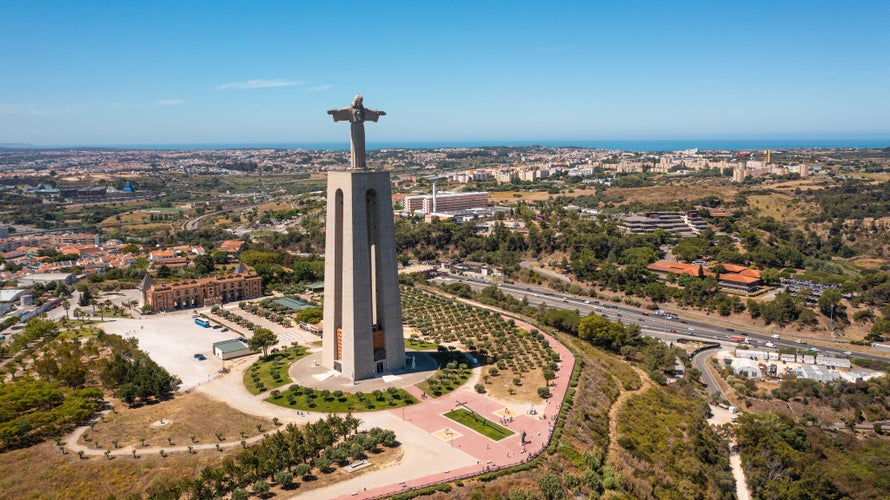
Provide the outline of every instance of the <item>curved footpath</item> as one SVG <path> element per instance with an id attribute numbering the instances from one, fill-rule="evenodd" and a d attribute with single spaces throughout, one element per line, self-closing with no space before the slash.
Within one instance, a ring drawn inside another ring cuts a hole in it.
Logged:
<path id="1" fill-rule="evenodd" d="M 132 456 L 132 452 L 135 450 L 137 454 L 158 453 L 162 450 L 167 454 L 184 452 L 188 453 L 193 451 L 196 452 L 202 450 L 216 450 L 218 444 L 220 448 L 224 449 L 241 446 L 240 440 L 238 441 L 228 441 L 211 444 L 207 443 L 182 446 L 148 446 L 144 447 L 140 446 L 132 445 L 110 450 L 109 456 Z M 91 428 L 88 426 L 83 426 L 78 428 L 68 436 L 64 444 L 66 449 L 76 454 L 82 451 L 84 456 L 104 456 L 106 450 L 102 450 L 88 447 L 78 442 L 84 433 Z M 251 444 L 259 441 L 265 437 L 262 435 L 258 435 L 250 438 L 244 439 L 245 444 Z"/>
<path id="2" fill-rule="evenodd" d="M 377 427 L 393 430 L 400 442 L 403 455 L 399 461 L 377 470 L 365 470 L 354 478 L 328 486 L 298 493 L 299 498 L 374 498 L 391 495 L 406 490 L 479 474 L 492 470 L 521 463 L 548 446 L 551 431 L 566 393 L 575 359 L 570 350 L 548 335 L 547 340 L 561 358 L 561 367 L 551 387 L 552 401 L 561 403 L 539 405 L 535 415 L 527 415 L 528 404 L 508 404 L 476 393 L 472 383 L 480 377 L 482 367 L 475 367 L 473 378 L 455 391 L 437 398 L 426 398 L 416 405 L 384 411 L 354 413 L 363 422 L 362 429 Z M 249 364 L 235 365 L 230 373 L 194 389 L 248 414 L 270 418 L 278 417 L 284 425 L 290 422 L 301 424 L 324 417 L 321 413 L 302 413 L 265 402 L 268 393 L 252 396 L 240 381 Z M 516 433 L 500 441 L 494 441 L 442 415 L 458 407 L 458 402 L 465 404 L 484 417 L 497 423 L 506 408 L 514 420 L 505 425 Z M 422 392 L 414 386 L 404 388 L 420 400 Z M 532 325 L 516 320 L 517 326 L 532 330 Z M 526 443 L 519 442 L 521 431 L 526 431 Z M 446 428 L 453 430 L 446 440 L 442 431 Z"/>
<path id="3" fill-rule="evenodd" d="M 641 394 L 650 389 L 652 385 L 649 376 L 638 368 L 632 366 L 633 370 L 637 373 L 641 381 L 641 387 L 632 391 L 622 391 L 618 398 L 610 408 L 608 413 L 609 423 L 609 446 L 607 454 L 607 463 L 614 467 L 618 459 L 617 454 L 619 446 L 618 441 L 618 415 L 622 409 L 627 400 L 636 395 Z"/>

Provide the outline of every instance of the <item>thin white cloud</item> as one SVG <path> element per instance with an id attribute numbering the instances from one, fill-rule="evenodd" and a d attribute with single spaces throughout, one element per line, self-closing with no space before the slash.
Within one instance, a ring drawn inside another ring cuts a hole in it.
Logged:
<path id="1" fill-rule="evenodd" d="M 163 99 L 152 102 L 156 105 L 161 106 L 170 106 L 181 105 L 186 102 L 182 99 Z"/>
<path id="2" fill-rule="evenodd" d="M 332 88 L 332 85 L 326 84 L 325 85 L 321 85 L 307 88 L 306 90 L 311 91 L 323 91 Z"/>
<path id="3" fill-rule="evenodd" d="M 20 114 L 25 109 L 25 105 L 16 103 L 0 103 L 0 115 L 9 115 Z"/>
<path id="4" fill-rule="evenodd" d="M 123 102 L 113 102 L 108 104 L 102 103 L 98 103 L 94 104 L 91 110 L 96 111 L 103 111 L 107 109 L 113 111 L 125 111 L 133 109 L 139 109 L 147 107 L 148 105 L 143 103 Z"/>
<path id="5" fill-rule="evenodd" d="M 282 79 L 273 79 L 267 80 L 257 79 L 243 82 L 235 82 L 225 83 L 215 86 L 216 90 L 242 90 L 264 88 L 282 87 L 299 85 L 303 83 L 299 81 L 293 81 Z"/>
<path id="6" fill-rule="evenodd" d="M 66 113 L 77 111 L 77 109 L 73 106 L 62 104 L 57 104 L 47 105 L 28 103 L 0 103 L 0 115 L 46 115 Z"/>

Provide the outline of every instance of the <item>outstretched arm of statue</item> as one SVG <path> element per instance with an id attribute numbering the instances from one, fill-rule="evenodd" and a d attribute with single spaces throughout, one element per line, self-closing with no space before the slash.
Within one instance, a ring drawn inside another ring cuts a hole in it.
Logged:
<path id="1" fill-rule="evenodd" d="M 349 121 L 352 115 L 352 108 L 343 108 L 341 109 L 327 110 L 328 114 L 332 115 L 334 122 L 341 121 Z"/>
<path id="2" fill-rule="evenodd" d="M 387 114 L 383 111 L 373 110 L 365 108 L 365 120 L 369 121 L 376 122 L 380 116 L 384 116 Z"/>

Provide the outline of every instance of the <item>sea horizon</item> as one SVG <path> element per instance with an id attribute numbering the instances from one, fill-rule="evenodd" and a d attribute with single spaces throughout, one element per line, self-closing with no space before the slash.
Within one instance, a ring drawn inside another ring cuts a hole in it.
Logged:
<path id="1" fill-rule="evenodd" d="M 483 141 L 410 141 L 368 142 L 367 150 L 404 149 L 443 149 L 489 147 L 527 147 L 536 146 L 554 148 L 576 148 L 646 152 L 675 151 L 694 149 L 705 151 L 725 150 L 730 151 L 772 149 L 834 149 L 839 148 L 862 149 L 882 149 L 890 147 L 890 138 L 840 139 L 825 138 L 815 139 L 673 139 L 607 140 Z M 165 151 L 188 150 L 235 150 L 254 149 L 315 150 L 342 151 L 349 149 L 349 143 L 341 142 L 222 142 L 218 143 L 153 143 L 119 144 L 43 145 L 35 145 L 24 143 L 12 143 L 0 144 L 0 149 L 69 150 L 85 149 L 96 150 L 156 150 Z"/>

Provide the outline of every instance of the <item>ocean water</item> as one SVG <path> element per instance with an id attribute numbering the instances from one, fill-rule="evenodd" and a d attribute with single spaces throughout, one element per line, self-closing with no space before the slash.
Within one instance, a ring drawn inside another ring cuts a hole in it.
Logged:
<path id="1" fill-rule="evenodd" d="M 766 138 L 754 139 L 710 139 L 630 140 L 558 140 L 536 141 L 504 141 L 494 140 L 423 142 L 368 142 L 367 146 L 368 150 L 391 149 L 426 149 L 472 147 L 520 146 L 575 147 L 631 151 L 672 151 L 696 148 L 700 150 L 746 150 L 812 148 L 890 148 L 890 138 L 842 139 L 821 138 L 817 139 L 770 139 Z M 62 146 L 55 146 L 51 148 L 98 148 L 160 150 L 213 150 L 236 149 L 270 149 L 349 150 L 349 142 L 273 142 L 267 143 L 253 142 L 251 143 L 193 143 L 171 144 L 125 144 Z"/>

